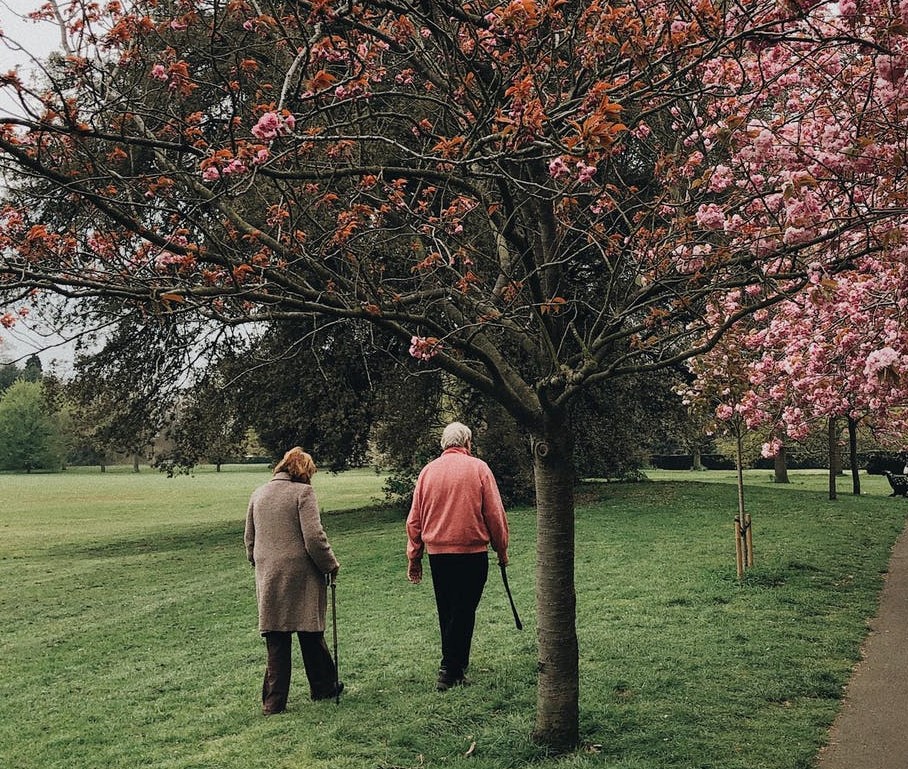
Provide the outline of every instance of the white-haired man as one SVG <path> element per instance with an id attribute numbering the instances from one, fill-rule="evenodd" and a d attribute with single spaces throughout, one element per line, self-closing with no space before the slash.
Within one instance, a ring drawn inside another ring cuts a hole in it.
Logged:
<path id="1" fill-rule="evenodd" d="M 508 564 L 508 522 L 495 478 L 485 461 L 471 455 L 473 435 L 467 426 L 458 421 L 446 426 L 441 437 L 442 454 L 423 468 L 417 480 L 407 521 L 408 547 L 408 580 L 416 585 L 422 580 L 422 555 L 425 550 L 428 554 L 441 634 L 442 657 L 436 688 L 441 692 L 465 682 L 475 622 L 475 614 L 488 576 L 488 549 L 490 545 L 497 554 L 499 563 Z"/>

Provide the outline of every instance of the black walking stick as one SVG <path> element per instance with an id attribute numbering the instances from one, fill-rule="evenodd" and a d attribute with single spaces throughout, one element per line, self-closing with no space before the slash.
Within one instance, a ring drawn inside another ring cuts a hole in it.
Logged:
<path id="1" fill-rule="evenodd" d="M 335 699 L 336 705 L 339 705 L 340 697 L 340 685 L 338 655 L 338 641 L 337 626 L 336 603 L 336 580 L 334 574 L 328 573 L 326 576 L 326 584 L 330 585 L 333 635 L 333 644 L 335 671 Z"/>
<path id="2" fill-rule="evenodd" d="M 518 614 L 510 589 L 506 572 L 506 564 L 500 563 L 499 565 L 503 582 L 510 604 L 514 618 L 516 627 L 518 630 L 522 630 L 523 626 Z"/>

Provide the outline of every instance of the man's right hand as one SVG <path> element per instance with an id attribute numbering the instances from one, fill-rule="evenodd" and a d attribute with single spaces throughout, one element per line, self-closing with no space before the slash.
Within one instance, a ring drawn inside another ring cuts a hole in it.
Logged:
<path id="1" fill-rule="evenodd" d="M 413 559 L 408 561 L 407 580 L 414 584 L 420 584 L 422 577 L 422 561 L 419 559 Z"/>

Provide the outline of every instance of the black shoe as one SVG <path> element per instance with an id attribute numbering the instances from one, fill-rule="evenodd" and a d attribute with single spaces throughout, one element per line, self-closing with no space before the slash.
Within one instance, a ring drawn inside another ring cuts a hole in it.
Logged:
<path id="1" fill-rule="evenodd" d="M 316 695 L 312 695 L 312 699 L 316 701 L 330 699 L 334 699 L 340 696 L 345 687 L 344 682 L 338 682 L 330 691 L 323 694 Z"/>
<path id="2" fill-rule="evenodd" d="M 442 692 L 447 690 L 455 686 L 465 686 L 469 684 L 466 678 L 463 674 L 457 675 L 450 675 L 445 669 L 440 670 L 436 684 L 436 690 Z"/>

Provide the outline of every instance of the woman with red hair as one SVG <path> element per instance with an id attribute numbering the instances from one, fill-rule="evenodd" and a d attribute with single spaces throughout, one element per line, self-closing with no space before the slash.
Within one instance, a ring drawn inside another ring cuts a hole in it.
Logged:
<path id="1" fill-rule="evenodd" d="M 311 456 L 299 447 L 293 447 L 275 466 L 271 480 L 255 490 L 251 496 L 246 517 L 244 539 L 247 557 L 254 567 L 260 631 L 266 640 L 267 662 L 262 691 L 262 706 L 265 716 L 286 710 L 291 678 L 292 634 L 297 634 L 313 701 L 338 697 L 344 685 L 338 681 L 336 668 L 324 638 L 327 603 L 326 575 L 336 576 L 339 566 L 321 523 L 317 500 L 310 481 L 317 470 Z"/>

